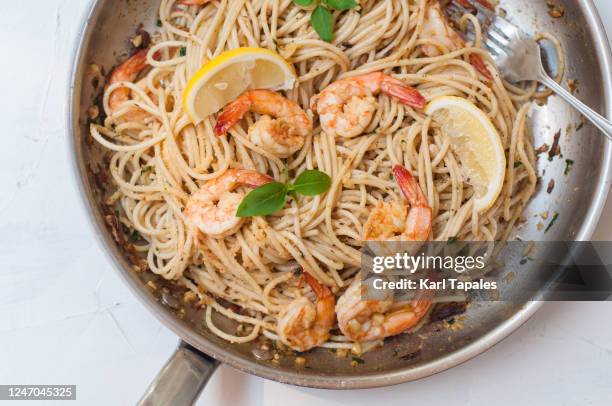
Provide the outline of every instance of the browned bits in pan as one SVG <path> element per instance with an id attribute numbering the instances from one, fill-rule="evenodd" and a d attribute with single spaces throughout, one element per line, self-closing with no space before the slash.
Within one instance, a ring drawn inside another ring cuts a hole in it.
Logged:
<path id="1" fill-rule="evenodd" d="M 130 43 L 137 49 L 144 49 L 148 48 L 151 42 L 151 38 L 149 33 L 143 29 L 142 24 L 138 28 L 135 36 L 130 39 Z"/>
<path id="2" fill-rule="evenodd" d="M 561 132 L 561 130 L 559 130 L 555 133 L 552 146 L 549 151 L 548 154 L 548 161 L 552 161 L 554 157 L 560 155 L 561 153 L 561 149 L 559 144 Z"/>
<path id="3" fill-rule="evenodd" d="M 551 17 L 556 18 L 562 18 L 565 12 L 565 6 L 556 4 L 553 0 L 547 0 L 547 5 L 549 9 L 548 13 Z"/>
<path id="4" fill-rule="evenodd" d="M 537 155 L 548 152 L 548 151 L 550 147 L 549 145 L 545 143 L 545 144 L 542 145 L 535 150 L 536 155 Z"/>
<path id="5" fill-rule="evenodd" d="M 435 307 L 430 315 L 430 321 L 434 322 L 443 320 L 463 313 L 466 311 L 468 304 L 467 302 L 449 302 L 447 303 L 440 303 Z"/>

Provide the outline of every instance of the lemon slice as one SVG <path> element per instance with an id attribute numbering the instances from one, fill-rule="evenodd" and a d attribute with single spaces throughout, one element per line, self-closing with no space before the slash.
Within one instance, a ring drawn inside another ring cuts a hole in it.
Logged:
<path id="1" fill-rule="evenodd" d="M 425 113 L 433 117 L 433 120 L 441 126 L 442 130 L 450 139 L 452 148 L 459 158 L 464 178 L 474 187 L 476 193 L 475 208 L 479 211 L 484 211 L 492 206 L 502 190 L 505 175 L 506 165 L 504 150 L 499 134 L 486 114 L 472 103 L 465 99 L 451 96 L 445 96 L 434 99 L 426 106 Z"/>
<path id="2" fill-rule="evenodd" d="M 183 95 L 183 106 L 192 122 L 198 123 L 208 116 L 217 112 L 227 104 L 235 99 L 247 90 L 252 89 L 287 90 L 293 88 L 297 80 L 297 76 L 292 66 L 278 54 L 269 50 L 261 48 L 248 48 L 244 47 L 225 52 L 205 64 L 189 81 Z"/>

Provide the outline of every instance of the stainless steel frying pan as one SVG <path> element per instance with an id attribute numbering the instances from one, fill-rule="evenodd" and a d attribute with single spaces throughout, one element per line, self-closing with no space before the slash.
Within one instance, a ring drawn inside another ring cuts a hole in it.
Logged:
<path id="1" fill-rule="evenodd" d="M 351 368 L 349 360 L 338 357 L 326 350 L 316 350 L 305 354 L 307 368 L 296 368 L 292 357 L 282 358 L 277 365 L 264 356 L 255 357 L 253 344 L 231 345 L 204 329 L 201 314 L 191 309 L 182 309 L 170 290 L 160 289 L 153 291 L 145 286 L 150 279 L 163 286 L 152 274 L 134 272 L 128 256 L 118 245 L 106 225 L 95 180 L 88 169 L 100 162 L 100 151 L 88 141 L 87 109 L 101 90 L 89 80 L 87 67 L 94 62 L 108 71 L 129 47 L 127 39 L 133 35 L 138 25 L 153 29 L 157 18 L 158 0 L 96 0 L 93 5 L 78 41 L 69 96 L 71 104 L 69 119 L 75 170 L 79 175 L 79 185 L 97 235 L 122 277 L 152 313 L 179 336 L 182 343 L 142 400 L 142 404 L 191 404 L 219 362 L 226 363 L 240 370 L 276 381 L 317 388 L 367 388 L 396 384 L 428 376 L 455 366 L 485 351 L 522 325 L 540 306 L 539 302 L 515 303 L 486 303 L 470 306 L 465 314 L 464 328 L 454 331 L 439 328 L 435 323 L 425 326 L 423 331 L 430 336 L 426 341 L 411 335 L 403 335 L 387 340 L 387 345 L 365 355 L 365 363 Z M 609 189 L 612 146 L 590 125 L 579 126 L 580 116 L 559 99 L 552 97 L 547 105 L 535 108 L 530 123 L 536 146 L 546 143 L 551 144 L 555 131 L 562 129 L 561 146 L 564 157 L 576 161 L 572 172 L 564 177 L 564 160 L 547 161 L 544 157 L 538 163 L 539 174 L 543 174 L 537 194 L 529 206 L 522 235 L 533 240 L 586 240 L 592 234 Z M 609 116 L 612 89 L 610 49 L 592 0 L 556 0 L 567 9 L 563 18 L 551 19 L 545 0 L 501 0 L 509 19 L 529 33 L 544 31 L 552 32 L 560 39 L 567 53 L 567 77 L 577 80 L 580 98 L 595 109 Z M 561 213 L 555 227 L 545 234 L 538 230 L 535 214 L 546 211 Z M 548 194 L 546 188 L 550 179 L 556 179 L 556 187 Z M 219 318 L 216 322 L 230 327 L 230 321 Z M 526 267 L 521 272 L 537 271 Z"/>

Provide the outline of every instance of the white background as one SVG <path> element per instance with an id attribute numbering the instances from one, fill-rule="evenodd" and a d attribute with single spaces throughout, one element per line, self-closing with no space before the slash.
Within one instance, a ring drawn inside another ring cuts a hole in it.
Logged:
<path id="1" fill-rule="evenodd" d="M 68 152 L 66 121 L 66 90 L 74 39 L 90 3 L 85 0 L 3 0 L 0 16 L 1 57 L 0 62 L 0 86 L 1 135 L 5 142 L 0 151 L 0 384 L 77 384 L 79 405 L 134 405 L 175 347 L 178 339 L 146 311 L 124 287 L 93 237 L 75 187 Z M 199 405 L 355 405 L 458 404 L 481 405 L 612 405 L 612 303 L 549 303 L 519 331 L 486 353 L 458 367 L 426 379 L 389 388 L 346 392 L 305 389 L 264 381 L 221 366 L 200 398 Z M 608 202 L 595 239 L 612 240 L 612 201 Z M 612 25 L 612 6 L 608 0 L 595 0 L 609 29 Z"/>

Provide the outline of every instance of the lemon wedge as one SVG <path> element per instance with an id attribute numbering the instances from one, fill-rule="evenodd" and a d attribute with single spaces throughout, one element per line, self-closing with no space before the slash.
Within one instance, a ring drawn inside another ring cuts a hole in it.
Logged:
<path id="1" fill-rule="evenodd" d="M 208 116 L 215 113 L 249 89 L 287 90 L 292 89 L 297 81 L 297 76 L 295 70 L 288 62 L 275 52 L 265 49 L 244 47 L 225 52 L 206 63 L 189 81 L 183 94 L 183 106 L 192 122 L 198 123 Z"/>
<path id="2" fill-rule="evenodd" d="M 425 109 L 426 114 L 432 116 L 434 121 L 441 126 L 442 130 L 450 139 L 452 148 L 459 158 L 464 178 L 474 187 L 476 195 L 475 207 L 479 212 L 486 210 L 492 206 L 501 192 L 505 178 L 506 162 L 503 145 L 496 129 L 487 115 L 472 103 L 465 99 L 452 96 L 444 96 L 435 99 L 428 104 Z"/>

